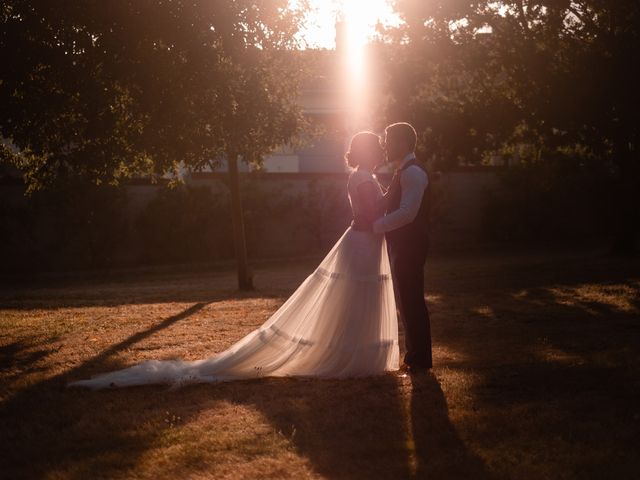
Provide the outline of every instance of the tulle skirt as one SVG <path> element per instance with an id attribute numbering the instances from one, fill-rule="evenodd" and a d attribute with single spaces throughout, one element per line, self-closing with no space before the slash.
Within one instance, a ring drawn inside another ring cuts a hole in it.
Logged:
<path id="1" fill-rule="evenodd" d="M 265 323 L 223 352 L 206 359 L 191 361 L 149 361 L 121 370 L 100 375 L 91 379 L 74 382 L 69 385 L 93 388 L 117 387 L 163 383 L 177 385 L 247 379 L 268 376 L 291 376 L 336 378 L 368 376 L 398 369 L 399 356 L 396 311 L 389 261 L 383 236 L 348 228 L 316 269 Z"/>

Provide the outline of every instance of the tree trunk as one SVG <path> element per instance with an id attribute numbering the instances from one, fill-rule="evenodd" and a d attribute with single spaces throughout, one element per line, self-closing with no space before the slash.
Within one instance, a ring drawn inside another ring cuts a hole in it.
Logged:
<path id="1" fill-rule="evenodd" d="M 231 195 L 231 201 L 232 219 L 234 239 L 234 248 L 236 257 L 238 280 L 238 286 L 241 291 L 246 291 L 253 290 L 253 279 L 249 269 L 246 246 L 246 240 L 240 192 L 238 169 L 238 155 L 234 153 L 228 153 L 229 186 Z"/>

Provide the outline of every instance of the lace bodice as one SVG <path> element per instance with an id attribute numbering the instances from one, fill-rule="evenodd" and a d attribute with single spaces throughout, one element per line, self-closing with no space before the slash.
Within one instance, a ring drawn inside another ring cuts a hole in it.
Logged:
<path id="1" fill-rule="evenodd" d="M 358 194 L 358 187 L 364 183 L 371 182 L 375 185 L 380 197 L 382 197 L 383 193 L 379 184 L 373 175 L 369 172 L 365 171 L 355 170 L 350 174 L 348 182 L 348 194 L 353 216 L 354 217 L 363 212 L 362 211 L 361 201 Z"/>

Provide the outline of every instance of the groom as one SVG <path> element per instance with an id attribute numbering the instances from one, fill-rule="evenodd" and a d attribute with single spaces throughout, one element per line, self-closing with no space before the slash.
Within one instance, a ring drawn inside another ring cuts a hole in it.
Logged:
<path id="1" fill-rule="evenodd" d="M 386 151 L 387 161 L 396 168 L 386 196 L 386 208 L 385 215 L 373 222 L 373 232 L 385 234 L 392 273 L 396 303 L 404 327 L 406 351 L 403 369 L 412 373 L 419 373 L 432 367 L 430 320 L 424 297 L 424 267 L 427 253 L 428 233 L 429 185 L 427 173 L 417 162 L 415 152 L 417 137 L 415 129 L 408 122 L 390 124 L 386 129 L 383 147 Z"/>

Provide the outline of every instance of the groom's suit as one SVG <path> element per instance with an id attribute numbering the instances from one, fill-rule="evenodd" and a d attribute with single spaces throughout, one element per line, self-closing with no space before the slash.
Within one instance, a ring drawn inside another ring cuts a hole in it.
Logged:
<path id="1" fill-rule="evenodd" d="M 406 156 L 395 173 L 387 194 L 387 206 L 385 216 L 375 221 L 372 229 L 378 233 L 385 233 L 393 279 L 396 302 L 405 331 L 406 354 L 404 360 L 406 364 L 412 367 L 432 367 L 430 320 L 424 297 L 424 268 L 428 246 L 428 212 L 430 204 L 430 189 L 427 174 L 417 163 L 414 153 Z"/>

